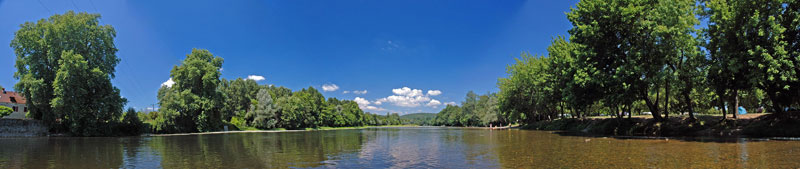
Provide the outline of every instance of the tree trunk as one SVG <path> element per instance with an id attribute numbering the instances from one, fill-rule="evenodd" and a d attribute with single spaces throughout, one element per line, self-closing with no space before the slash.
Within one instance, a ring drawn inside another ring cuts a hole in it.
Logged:
<path id="1" fill-rule="evenodd" d="M 720 95 L 720 97 L 718 98 L 720 106 L 719 107 L 722 111 L 723 115 L 722 120 L 725 120 L 727 117 L 727 105 L 726 107 L 723 97 L 725 96 Z"/>
<path id="2" fill-rule="evenodd" d="M 658 90 L 656 93 L 656 99 L 654 103 L 648 96 L 647 90 L 644 90 L 642 94 L 646 104 L 650 110 L 654 120 L 659 121 L 663 121 L 662 117 L 660 116 L 659 107 L 658 109 L 659 103 L 659 97 L 660 93 Z"/>
<path id="3" fill-rule="evenodd" d="M 767 92 L 769 97 L 770 97 L 770 100 L 772 100 L 772 106 L 774 110 L 774 114 L 778 115 L 778 117 L 784 117 L 785 115 L 785 113 L 782 106 L 781 105 L 776 103 L 776 99 L 777 99 L 776 93 L 772 92 Z M 767 111 L 765 110 L 764 110 L 765 112 Z"/>
<path id="4" fill-rule="evenodd" d="M 684 99 L 687 105 L 689 118 L 690 121 L 694 121 L 695 119 L 694 115 L 693 104 L 690 98 L 690 97 L 689 93 L 690 89 L 688 89 L 684 92 L 683 97 L 684 95 Z"/>
<path id="5" fill-rule="evenodd" d="M 628 115 L 628 119 L 631 119 L 633 111 L 632 113 L 632 105 L 628 105 L 627 107 Z"/>
<path id="6" fill-rule="evenodd" d="M 559 102 L 558 105 L 558 106 L 560 110 L 560 114 L 559 119 L 565 118 L 564 117 L 564 111 L 563 102 Z"/>
<path id="7" fill-rule="evenodd" d="M 667 119 L 669 118 L 669 113 L 670 95 L 670 78 L 667 78 L 666 82 L 665 91 L 665 101 L 664 106 L 665 104 L 664 114 L 664 118 Z"/>
<path id="8" fill-rule="evenodd" d="M 738 95 L 739 95 L 738 89 L 734 90 L 734 100 L 735 104 L 734 105 L 734 109 L 733 118 L 736 119 L 737 119 L 737 114 L 739 114 L 739 109 L 738 111 L 739 103 L 739 99 Z"/>

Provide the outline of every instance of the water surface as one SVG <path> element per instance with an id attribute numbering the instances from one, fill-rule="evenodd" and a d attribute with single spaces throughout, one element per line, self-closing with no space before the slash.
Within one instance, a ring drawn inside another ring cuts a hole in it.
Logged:
<path id="1" fill-rule="evenodd" d="M 741 139 L 731 141 L 709 140 L 620 139 L 596 137 L 565 136 L 544 131 L 518 130 L 497 130 L 421 127 L 417 128 L 381 128 L 275 133 L 240 133 L 155 137 L 89 138 L 44 137 L 32 138 L 0 138 L 0 168 L 795 168 L 800 167 L 800 141 L 756 141 Z"/>

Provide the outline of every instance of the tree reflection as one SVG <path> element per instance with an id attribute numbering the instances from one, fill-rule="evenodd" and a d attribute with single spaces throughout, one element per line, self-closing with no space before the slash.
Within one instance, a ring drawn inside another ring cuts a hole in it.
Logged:
<path id="1" fill-rule="evenodd" d="M 161 165 L 165 168 L 276 168 L 299 167 L 319 167 L 325 165 L 324 161 L 335 160 L 343 154 L 359 152 L 364 139 L 358 130 L 343 130 L 337 131 L 286 132 L 282 133 L 240 133 L 213 135 L 158 137 L 150 141 L 150 146 L 161 154 Z"/>

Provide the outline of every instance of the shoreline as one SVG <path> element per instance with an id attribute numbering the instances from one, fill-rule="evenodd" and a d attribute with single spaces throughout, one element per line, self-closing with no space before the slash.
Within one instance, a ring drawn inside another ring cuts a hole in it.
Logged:
<path id="1" fill-rule="evenodd" d="M 550 121 L 542 121 L 529 124 L 522 127 L 522 129 L 549 131 L 558 131 L 564 134 L 573 134 L 589 136 L 628 137 L 650 137 L 715 138 L 719 139 L 740 138 L 765 138 L 777 140 L 800 140 L 800 124 L 796 118 L 779 118 L 769 114 L 753 118 L 733 119 L 721 120 L 721 117 L 715 116 L 698 116 L 694 122 L 685 117 L 671 117 L 662 121 L 656 121 L 651 118 L 621 118 L 623 119 L 614 118 L 559 119 Z"/>
<path id="2" fill-rule="evenodd" d="M 238 133 L 269 133 L 292 132 L 306 132 L 315 131 L 338 130 L 347 130 L 358 129 L 377 128 L 381 128 L 404 127 L 428 127 L 430 126 L 407 125 L 389 125 L 387 126 L 366 126 L 344 127 L 323 127 L 317 128 L 295 129 L 290 130 L 284 129 L 260 130 L 247 130 L 225 131 L 204 132 L 186 133 L 159 134 L 143 134 L 137 137 L 153 137 L 174 136 L 178 136 L 201 135 L 225 134 Z"/>

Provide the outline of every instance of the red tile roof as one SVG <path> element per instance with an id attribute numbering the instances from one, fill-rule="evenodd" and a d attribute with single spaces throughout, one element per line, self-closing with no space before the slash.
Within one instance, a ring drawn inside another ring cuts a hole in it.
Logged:
<path id="1" fill-rule="evenodd" d="M 16 92 L 8 91 L 0 91 L 0 103 L 9 103 L 26 104 L 26 99 L 20 94 Z M 12 100 L 13 97 L 13 102 Z"/>

